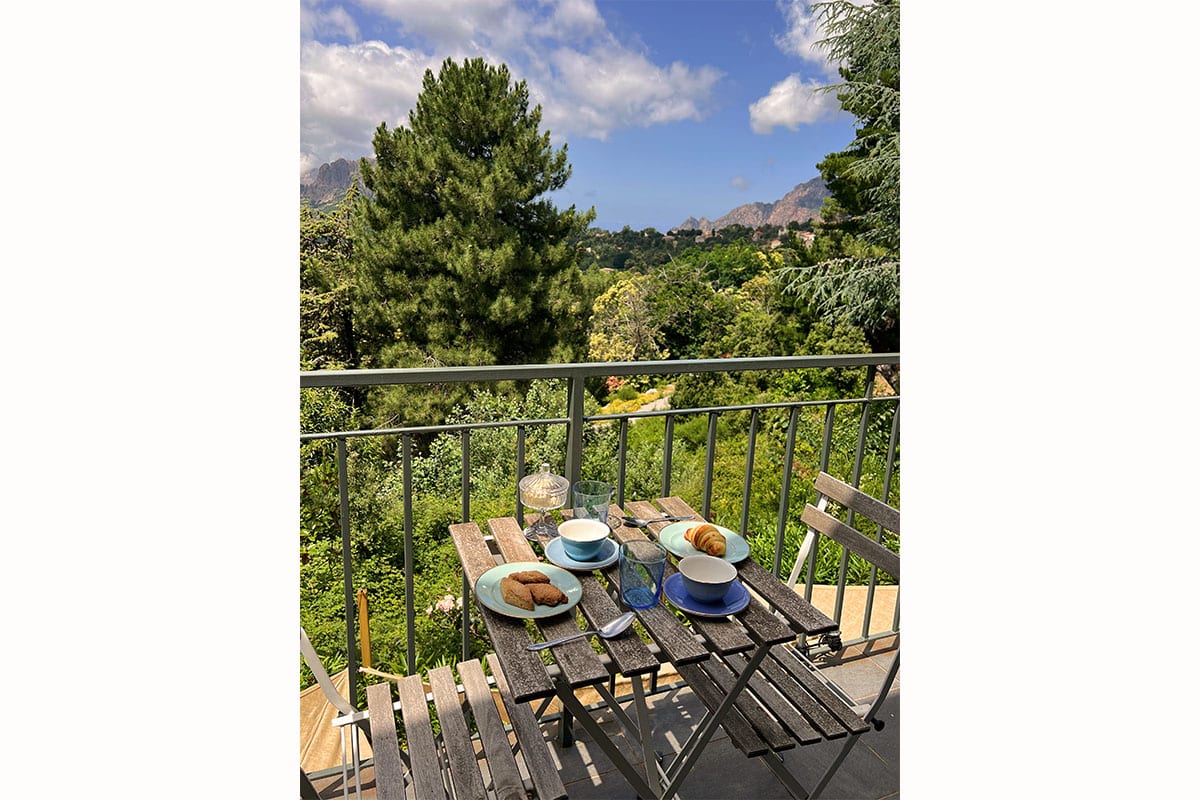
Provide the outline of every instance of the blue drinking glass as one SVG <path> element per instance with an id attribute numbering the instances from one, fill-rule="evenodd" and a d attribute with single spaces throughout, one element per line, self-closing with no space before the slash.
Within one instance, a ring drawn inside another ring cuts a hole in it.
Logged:
<path id="1" fill-rule="evenodd" d="M 657 543 L 644 540 L 621 543 L 619 555 L 619 590 L 621 599 L 629 608 L 640 609 L 651 608 L 657 604 L 661 595 L 667 552 L 663 546 Z"/>

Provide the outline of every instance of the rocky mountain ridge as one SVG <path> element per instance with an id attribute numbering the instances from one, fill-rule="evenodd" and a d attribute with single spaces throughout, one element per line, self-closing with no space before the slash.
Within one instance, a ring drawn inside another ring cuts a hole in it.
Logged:
<path id="1" fill-rule="evenodd" d="M 831 194 L 819 176 L 799 184 L 776 202 L 753 202 L 739 206 L 713 221 L 706 218 L 687 217 L 676 229 L 697 229 L 707 232 L 736 224 L 754 227 L 767 224 L 784 227 L 791 221 L 802 223 L 819 217 L 823 200 Z"/>
<path id="2" fill-rule="evenodd" d="M 754 202 L 742 205 L 715 219 L 688 217 L 675 229 L 697 229 L 708 232 L 736 224 L 757 227 L 765 224 L 784 227 L 791 221 L 802 223 L 818 217 L 823 201 L 830 193 L 819 176 L 795 187 L 780 199 L 773 202 Z M 329 210 L 342 199 L 352 183 L 357 181 L 362 189 L 359 162 L 340 158 L 332 162 L 323 164 L 302 176 L 300 183 L 300 198 L 316 209 Z"/>

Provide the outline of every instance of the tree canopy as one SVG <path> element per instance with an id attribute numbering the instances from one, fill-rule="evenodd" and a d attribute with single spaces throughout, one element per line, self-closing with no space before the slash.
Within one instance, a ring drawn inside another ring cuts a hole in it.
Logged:
<path id="1" fill-rule="evenodd" d="M 842 107 L 858 118 L 855 138 L 844 150 L 829 154 L 818 166 L 831 194 L 822 213 L 824 224 L 819 227 L 837 246 L 823 258 L 797 256 L 778 273 L 790 290 L 803 296 L 831 321 L 846 320 L 864 329 L 877 349 L 893 350 L 899 347 L 900 166 L 899 157 L 900 102 L 899 0 L 878 0 L 864 7 L 845 0 L 833 0 L 812 5 L 826 36 L 818 43 L 838 66 L 842 82 L 825 88 L 836 93 Z"/>
<path id="2" fill-rule="evenodd" d="M 375 163 L 360 161 L 366 194 L 359 205 L 355 256 L 361 267 L 357 299 L 359 334 L 373 366 L 462 365 L 540 362 L 553 353 L 557 339 L 555 314 L 569 306 L 579 280 L 568 238 L 586 228 L 594 212 L 559 211 L 543 194 L 562 188 L 570 175 L 566 147 L 552 149 L 549 132 L 540 133 L 541 106 L 530 107 L 525 81 L 511 83 L 509 70 L 474 58 L 459 64 L 447 58 L 436 77 L 429 69 L 408 126 L 391 130 L 382 122 L 374 136 Z"/>

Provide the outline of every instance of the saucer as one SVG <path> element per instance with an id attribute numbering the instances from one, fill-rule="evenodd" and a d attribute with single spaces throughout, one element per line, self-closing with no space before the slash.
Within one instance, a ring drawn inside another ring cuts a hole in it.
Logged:
<path id="1" fill-rule="evenodd" d="M 665 580 L 663 586 L 663 594 L 671 603 L 688 614 L 704 617 L 723 617 L 740 612 L 748 606 L 750 598 L 749 592 L 739 581 L 735 579 L 726 595 L 721 601 L 709 603 L 699 601 L 690 596 L 685 590 L 682 575 L 676 572 Z"/>
<path id="2" fill-rule="evenodd" d="M 612 564 L 618 560 L 619 548 L 616 541 L 612 539 L 605 539 L 598 556 L 595 560 L 587 561 L 579 561 L 572 558 L 566 553 L 561 537 L 556 537 L 545 544 L 544 549 L 546 558 L 551 563 L 569 570 L 578 571 L 592 571 Z"/>

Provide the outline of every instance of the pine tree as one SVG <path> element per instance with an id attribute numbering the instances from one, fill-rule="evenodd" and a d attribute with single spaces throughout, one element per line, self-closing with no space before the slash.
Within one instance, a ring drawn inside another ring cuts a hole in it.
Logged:
<path id="1" fill-rule="evenodd" d="M 383 122 L 374 135 L 375 164 L 364 158 L 360 167 L 367 194 L 360 203 L 354 248 L 360 268 L 355 320 L 365 367 L 538 363 L 553 354 L 564 321 L 556 303 L 567 303 L 580 287 L 574 252 L 567 244 L 568 237 L 587 228 L 595 212 L 559 211 L 544 194 L 562 188 L 570 175 L 566 147 L 552 149 L 549 132 L 540 133 L 541 107 L 530 108 L 525 81 L 511 84 L 507 66 L 494 67 L 477 58 L 458 64 L 447 58 L 436 77 L 427 69 L 420 96 L 406 126 L 390 130 Z"/>

